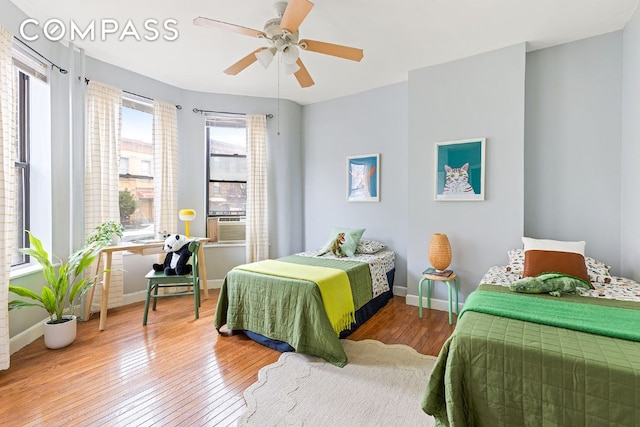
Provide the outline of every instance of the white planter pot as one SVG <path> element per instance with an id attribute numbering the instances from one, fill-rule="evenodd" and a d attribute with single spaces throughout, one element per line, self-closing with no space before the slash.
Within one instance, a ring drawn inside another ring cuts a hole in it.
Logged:
<path id="1" fill-rule="evenodd" d="M 76 339 L 77 323 L 77 319 L 75 315 L 62 317 L 66 319 L 71 319 L 65 322 L 53 324 L 48 320 L 44 322 L 44 338 L 46 347 L 52 349 L 57 349 L 65 347 L 71 344 Z"/>

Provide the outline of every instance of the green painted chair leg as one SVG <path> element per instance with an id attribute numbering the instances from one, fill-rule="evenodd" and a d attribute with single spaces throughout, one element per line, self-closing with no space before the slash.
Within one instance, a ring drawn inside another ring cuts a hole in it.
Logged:
<path id="1" fill-rule="evenodd" d="M 197 320 L 199 317 L 199 308 L 200 304 L 199 293 L 199 285 L 197 280 L 195 280 L 193 284 L 194 301 L 194 305 L 195 317 Z"/>
<path id="2" fill-rule="evenodd" d="M 423 284 L 426 279 L 424 278 L 422 278 L 419 283 L 419 318 L 422 318 L 423 316 L 423 310 L 422 293 Z"/>
<path id="3" fill-rule="evenodd" d="M 147 290 L 146 294 L 144 311 L 143 322 L 143 326 L 146 326 L 148 317 L 149 302 L 150 298 L 151 286 L 151 282 L 149 279 L 147 282 Z"/>

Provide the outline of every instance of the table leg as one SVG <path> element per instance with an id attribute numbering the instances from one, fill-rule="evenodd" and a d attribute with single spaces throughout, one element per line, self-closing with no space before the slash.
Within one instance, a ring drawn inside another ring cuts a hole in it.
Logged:
<path id="1" fill-rule="evenodd" d="M 430 309 L 431 309 L 431 299 L 432 283 L 433 283 L 431 279 L 427 279 L 427 308 Z"/>
<path id="2" fill-rule="evenodd" d="M 426 279 L 424 278 L 422 278 L 419 283 L 419 317 L 422 318 L 423 314 L 422 292 L 423 283 Z"/>
<path id="3" fill-rule="evenodd" d="M 85 296 L 85 303 L 83 315 L 82 320 L 86 321 L 90 320 L 91 310 L 96 284 L 92 285 Z M 100 270 L 100 266 L 102 257 L 102 253 L 99 253 L 96 258 L 95 264 L 95 268 L 92 269 L 92 273 L 91 280 L 95 280 L 98 276 Z"/>
<path id="4" fill-rule="evenodd" d="M 447 281 L 448 291 L 448 316 L 449 324 L 452 324 L 452 296 L 451 281 Z"/>
<path id="5" fill-rule="evenodd" d="M 112 263 L 112 253 L 113 252 L 109 251 L 106 253 L 105 268 L 103 279 L 103 289 L 101 301 L 101 305 L 99 326 L 99 330 L 104 330 L 106 323 L 108 307 L 108 296 L 109 292 L 111 271 Z"/>
<path id="6" fill-rule="evenodd" d="M 198 249 L 198 253 L 199 275 L 200 281 L 204 291 L 204 298 L 207 299 L 209 298 L 209 294 L 207 281 L 206 266 L 203 247 L 203 243 L 201 241 Z"/>
<path id="7" fill-rule="evenodd" d="M 459 314 L 459 303 L 458 298 L 459 286 L 458 279 L 456 278 L 454 279 L 455 287 L 455 310 L 456 314 Z"/>

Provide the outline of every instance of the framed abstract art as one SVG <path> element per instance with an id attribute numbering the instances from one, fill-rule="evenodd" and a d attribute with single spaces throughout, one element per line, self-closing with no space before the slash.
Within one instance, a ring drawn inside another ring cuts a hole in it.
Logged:
<path id="1" fill-rule="evenodd" d="M 376 154 L 371 154 L 355 156 L 349 156 L 347 159 L 347 200 L 350 202 L 379 202 L 380 198 L 380 153 Z"/>

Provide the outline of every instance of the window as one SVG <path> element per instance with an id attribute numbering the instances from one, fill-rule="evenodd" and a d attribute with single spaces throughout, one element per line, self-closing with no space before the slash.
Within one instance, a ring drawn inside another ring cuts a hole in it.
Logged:
<path id="1" fill-rule="evenodd" d="M 16 248 L 12 255 L 11 265 L 16 266 L 28 263 L 29 257 L 17 251 L 17 248 L 28 247 L 28 237 L 26 231 L 30 228 L 29 223 L 30 216 L 29 191 L 30 184 L 29 179 L 29 76 L 23 72 L 16 68 L 17 94 L 17 128 L 15 145 L 16 153 L 15 169 L 16 191 L 16 223 L 17 229 L 13 247 Z"/>
<path id="2" fill-rule="evenodd" d="M 120 175 L 124 175 L 128 174 L 129 168 L 129 159 L 124 157 L 120 157 L 119 166 L 119 173 Z"/>
<path id="3" fill-rule="evenodd" d="M 154 201 L 153 160 L 153 106 L 145 99 L 134 95 L 126 94 L 123 98 L 119 172 L 120 176 L 119 187 L 120 219 L 125 228 L 124 240 L 130 240 L 155 236 L 153 215 Z"/>
<path id="4" fill-rule="evenodd" d="M 28 265 L 32 260 L 16 249 L 29 246 L 27 230 L 32 231 L 47 243 L 51 225 L 51 195 L 46 184 L 51 182 L 50 92 L 48 82 L 48 66 L 32 56 L 19 45 L 14 44 L 12 55 L 13 57 L 16 99 L 15 175 L 15 232 L 12 245 L 11 266 L 18 268 Z"/>
<path id="5" fill-rule="evenodd" d="M 147 176 L 152 176 L 151 167 L 151 161 L 146 160 L 142 160 L 141 163 L 141 174 Z"/>
<path id="6" fill-rule="evenodd" d="M 247 146 L 246 139 L 246 120 L 245 116 L 215 114 L 206 117 L 206 126 L 208 170 L 208 184 L 207 188 L 208 206 L 208 216 L 246 215 L 247 168 L 246 157 Z"/>

